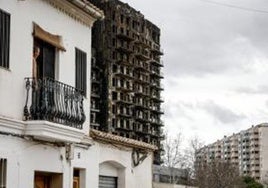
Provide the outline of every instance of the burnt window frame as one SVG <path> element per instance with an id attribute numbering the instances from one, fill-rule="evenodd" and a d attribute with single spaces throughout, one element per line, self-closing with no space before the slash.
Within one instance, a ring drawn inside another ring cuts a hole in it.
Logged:
<path id="1" fill-rule="evenodd" d="M 10 67 L 10 32 L 11 18 L 11 14 L 7 12 L 2 9 L 0 9 L 0 38 L 4 40 L 1 40 L 0 43 L 0 67 L 2 68 L 9 69 Z"/>

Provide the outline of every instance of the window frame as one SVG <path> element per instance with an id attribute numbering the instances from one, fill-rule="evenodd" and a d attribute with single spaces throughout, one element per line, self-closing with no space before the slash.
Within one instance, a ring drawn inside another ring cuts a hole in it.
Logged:
<path id="1" fill-rule="evenodd" d="M 6 188 L 7 186 L 7 159 L 5 158 L 0 158 L 0 187 L 2 188 Z"/>
<path id="2" fill-rule="evenodd" d="M 80 49 L 76 47 L 75 50 L 75 86 L 80 92 L 81 90 L 82 95 L 86 96 L 87 94 L 87 53 Z"/>
<path id="3" fill-rule="evenodd" d="M 10 40 L 11 18 L 11 14 L 0 8 L 0 38 L 4 39 L 0 41 L 0 68 L 3 68 L 9 70 L 10 68 Z M 3 24 L 2 22 L 3 20 Z"/>

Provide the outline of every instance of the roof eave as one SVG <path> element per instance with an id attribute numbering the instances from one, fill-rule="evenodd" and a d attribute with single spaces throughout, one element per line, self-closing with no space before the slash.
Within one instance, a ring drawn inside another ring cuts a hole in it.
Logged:
<path id="1" fill-rule="evenodd" d="M 88 1 L 82 0 L 66 0 L 72 3 L 87 13 L 93 18 L 97 20 L 100 19 L 100 20 L 104 19 L 104 12 L 98 8 Z"/>
<path id="2" fill-rule="evenodd" d="M 127 138 L 115 135 L 108 133 L 103 132 L 92 129 L 91 131 L 90 129 L 90 136 L 95 140 L 110 143 L 121 145 L 127 147 L 144 150 L 150 151 L 154 151 L 158 149 L 156 146 L 146 143 L 132 139 Z"/>

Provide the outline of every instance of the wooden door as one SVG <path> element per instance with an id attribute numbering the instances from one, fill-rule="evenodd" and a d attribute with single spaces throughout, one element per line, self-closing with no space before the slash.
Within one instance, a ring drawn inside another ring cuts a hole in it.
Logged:
<path id="1" fill-rule="evenodd" d="M 50 188 L 50 177 L 48 176 L 40 175 L 36 175 L 34 181 L 34 188 Z"/>
<path id="2" fill-rule="evenodd" d="M 73 177 L 73 188 L 79 188 L 79 183 L 80 185 L 79 178 L 79 177 Z"/>

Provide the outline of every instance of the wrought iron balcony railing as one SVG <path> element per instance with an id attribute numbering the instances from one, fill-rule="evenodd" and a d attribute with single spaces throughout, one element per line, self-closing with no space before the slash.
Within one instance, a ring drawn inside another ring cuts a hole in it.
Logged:
<path id="1" fill-rule="evenodd" d="M 24 108 L 24 114 L 25 120 L 44 120 L 57 123 L 62 124 L 79 129 L 82 129 L 82 125 L 85 121 L 85 116 L 83 106 L 83 96 L 80 91 L 73 87 L 52 79 L 48 78 L 38 79 L 30 78 L 26 78 L 26 93 L 27 91 L 26 102 Z"/>

